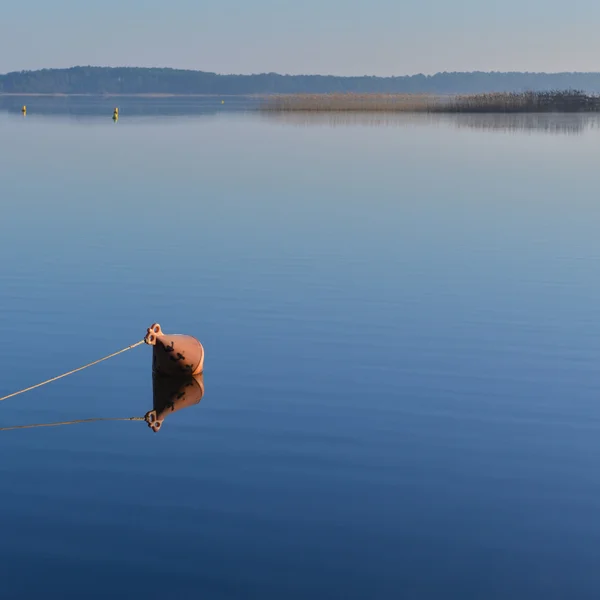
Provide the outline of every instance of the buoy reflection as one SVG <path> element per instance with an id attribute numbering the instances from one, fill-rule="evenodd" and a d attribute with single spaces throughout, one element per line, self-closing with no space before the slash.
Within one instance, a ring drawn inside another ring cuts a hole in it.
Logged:
<path id="1" fill-rule="evenodd" d="M 194 376 L 180 377 L 169 377 L 153 376 L 153 409 L 144 416 L 149 427 L 156 432 L 160 430 L 166 417 L 173 413 L 185 408 L 198 404 L 204 395 L 204 388 L 203 373 Z"/>
<path id="2" fill-rule="evenodd" d="M 204 384 L 203 373 L 193 376 L 168 377 L 153 375 L 153 407 L 144 416 L 130 417 L 102 417 L 56 422 L 31 424 L 6 427 L 1 427 L 0 431 L 61 426 L 95 422 L 120 421 L 145 421 L 150 429 L 154 432 L 160 431 L 166 418 L 170 415 L 182 409 L 190 407 L 200 403 L 204 395 Z"/>

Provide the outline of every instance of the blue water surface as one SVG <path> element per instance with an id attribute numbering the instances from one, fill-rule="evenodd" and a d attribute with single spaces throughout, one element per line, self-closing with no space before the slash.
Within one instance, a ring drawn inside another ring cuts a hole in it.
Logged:
<path id="1" fill-rule="evenodd" d="M 0 111 L 0 396 L 69 370 L 140 340 L 155 320 L 167 332 L 196 335 L 206 347 L 205 394 L 199 405 L 171 414 L 156 435 L 142 422 L 111 421 L 0 432 L 0 553 L 2 598 L 396 599 L 588 599 L 600 597 L 600 277 L 599 128 L 575 116 L 566 121 L 502 121 L 501 117 L 455 118 L 269 116 L 215 99 L 149 108 L 124 99 L 118 124 L 110 119 L 113 100 L 69 104 L 18 99 Z M 81 419 L 143 416 L 152 406 L 151 349 L 143 346 L 94 367 L 0 404 L 0 427 Z M 26 119 L 15 108 L 28 103 Z"/>

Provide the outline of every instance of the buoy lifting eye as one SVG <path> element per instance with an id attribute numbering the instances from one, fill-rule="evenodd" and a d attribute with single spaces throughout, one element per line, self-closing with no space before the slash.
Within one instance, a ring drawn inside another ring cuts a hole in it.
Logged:
<path id="1" fill-rule="evenodd" d="M 148 344 L 155 345 L 159 336 L 162 336 L 162 331 L 159 323 L 154 323 L 148 328 L 146 336 L 143 340 Z"/>

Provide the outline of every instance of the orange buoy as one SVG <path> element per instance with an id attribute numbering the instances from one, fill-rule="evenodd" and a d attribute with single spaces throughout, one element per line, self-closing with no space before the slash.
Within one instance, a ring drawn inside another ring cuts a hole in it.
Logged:
<path id="1" fill-rule="evenodd" d="M 155 322 L 147 331 L 144 341 L 153 347 L 152 369 L 154 374 L 159 376 L 163 375 L 167 376 L 186 375 L 190 376 L 197 375 L 203 372 L 204 360 L 204 349 L 201 343 L 195 338 L 191 336 L 178 334 L 164 334 L 159 324 Z"/>
<path id="2" fill-rule="evenodd" d="M 153 409 L 144 416 L 149 427 L 155 432 L 159 431 L 165 418 L 176 411 L 198 404 L 204 396 L 204 386 L 203 373 L 193 376 L 167 377 L 153 377 Z"/>

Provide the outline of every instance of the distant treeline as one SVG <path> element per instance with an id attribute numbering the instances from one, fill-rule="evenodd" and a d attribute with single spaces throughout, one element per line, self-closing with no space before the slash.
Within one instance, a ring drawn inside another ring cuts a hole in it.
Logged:
<path id="1" fill-rule="evenodd" d="M 203 94 L 234 95 L 276 94 L 372 93 L 447 94 L 565 90 L 575 89 L 590 93 L 600 93 L 600 73 L 584 73 L 470 72 L 445 72 L 429 76 L 420 74 L 411 76 L 383 77 L 366 76 L 350 77 L 311 75 L 282 75 L 273 73 L 249 75 L 223 75 L 207 72 L 157 68 L 74 67 L 67 69 L 50 69 L 16 72 L 0 75 L 0 93 L 26 94 L 35 93 L 60 94 L 175 94 L 180 95 Z"/>

